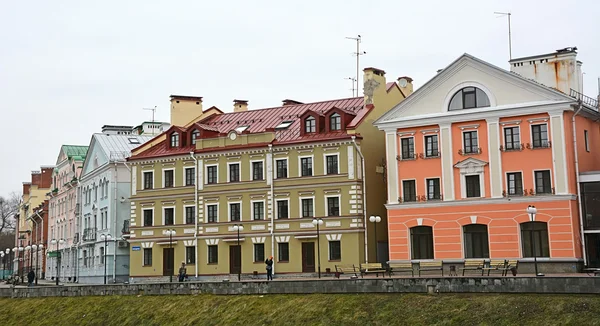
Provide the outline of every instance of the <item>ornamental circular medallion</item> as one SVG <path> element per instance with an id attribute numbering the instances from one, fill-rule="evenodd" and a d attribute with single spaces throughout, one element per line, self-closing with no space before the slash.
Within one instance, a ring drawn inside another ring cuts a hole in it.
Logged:
<path id="1" fill-rule="evenodd" d="M 232 141 L 235 140 L 236 140 L 237 136 L 237 134 L 235 132 L 231 132 L 229 136 L 229 137 Z"/>

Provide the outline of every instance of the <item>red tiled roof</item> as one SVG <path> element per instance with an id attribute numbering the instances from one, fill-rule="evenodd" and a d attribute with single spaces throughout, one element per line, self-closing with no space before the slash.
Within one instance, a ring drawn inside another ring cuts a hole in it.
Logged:
<path id="1" fill-rule="evenodd" d="M 386 91 L 388 91 L 397 83 L 393 82 L 390 82 L 386 83 Z"/>

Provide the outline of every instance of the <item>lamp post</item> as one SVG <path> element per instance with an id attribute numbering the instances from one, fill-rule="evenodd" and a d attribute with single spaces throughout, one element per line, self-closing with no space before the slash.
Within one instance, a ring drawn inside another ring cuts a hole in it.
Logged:
<path id="1" fill-rule="evenodd" d="M 6 279 L 5 278 L 6 268 L 6 263 L 5 254 L 3 250 L 1 253 L 0 251 L 0 258 L 1 258 L 3 263 L 3 267 L 2 280 Z"/>
<path id="2" fill-rule="evenodd" d="M 5 251 L 4 251 L 7 257 L 6 259 L 8 262 L 8 269 L 11 270 L 12 270 L 11 259 L 10 261 L 11 256 L 10 258 L 11 249 L 10 248 L 6 248 Z M 12 276 L 12 273 L 11 274 Z"/>
<path id="3" fill-rule="evenodd" d="M 24 261 L 24 248 L 21 243 L 21 245 L 18 248 L 18 259 L 19 257 L 18 264 L 18 269 L 20 269 L 20 273 L 19 272 L 17 274 L 19 275 L 20 274 L 20 279 L 22 283 L 23 279 Z"/>
<path id="4" fill-rule="evenodd" d="M 538 276 L 544 276 L 544 274 L 540 273 L 538 273 L 537 258 L 536 248 L 535 243 L 534 237 L 535 225 L 534 223 L 530 224 L 532 225 L 530 233 L 530 240 L 532 245 L 532 249 L 534 260 L 535 275 Z M 531 222 L 535 222 L 535 216 L 537 212 L 537 210 L 535 206 L 529 205 L 527 208 L 527 213 L 529 214 L 530 220 Z"/>
<path id="5" fill-rule="evenodd" d="M 37 286 L 38 282 L 38 272 L 39 263 L 38 250 L 40 250 L 44 247 L 43 246 L 42 244 L 38 245 L 34 245 L 36 244 L 32 245 L 32 249 L 35 250 L 35 283 Z"/>
<path id="6" fill-rule="evenodd" d="M 376 248 L 376 262 L 379 262 L 378 250 L 377 233 L 377 223 L 381 222 L 381 217 L 379 216 L 370 216 L 369 221 L 373 223 L 374 223 L 375 227 L 374 228 L 375 248 Z"/>
<path id="7" fill-rule="evenodd" d="M 237 231 L 237 246 L 239 250 L 239 262 L 238 277 L 238 281 L 241 281 L 242 258 L 242 253 L 240 243 L 240 231 L 243 231 L 244 227 L 240 224 L 236 224 L 233 226 L 233 230 L 236 231 Z"/>
<path id="8" fill-rule="evenodd" d="M 103 257 L 104 271 L 104 283 L 106 286 L 107 282 L 107 262 L 106 258 L 107 254 L 107 244 L 111 239 L 111 235 L 109 234 L 101 234 L 101 240 L 105 241 L 104 242 L 104 253 Z"/>
<path id="9" fill-rule="evenodd" d="M 32 262 L 33 254 L 32 247 L 31 245 L 27 245 L 29 246 L 25 247 L 25 251 L 29 254 L 29 271 L 32 267 Z"/>
<path id="10" fill-rule="evenodd" d="M 172 253 L 172 236 L 176 234 L 176 231 L 173 229 L 169 229 L 165 231 L 164 232 L 165 235 L 169 235 L 169 252 Z M 174 264 L 174 254 L 170 258 L 171 261 L 169 269 L 169 278 L 171 284 L 173 281 L 173 276 L 174 270 L 173 272 Z"/>
<path id="11" fill-rule="evenodd" d="M 320 218 L 313 218 L 312 223 L 314 225 L 317 227 L 317 245 L 318 265 L 318 278 L 321 278 L 321 268 L 320 249 L 320 230 L 319 226 L 323 224 L 323 220 Z"/>
<path id="12" fill-rule="evenodd" d="M 52 239 L 51 242 L 52 244 L 56 244 L 57 265 L 56 279 L 56 283 L 57 287 L 59 285 L 60 271 L 60 261 L 61 259 L 59 249 L 59 244 L 62 244 L 66 241 L 62 238 L 57 240 L 56 239 Z"/>

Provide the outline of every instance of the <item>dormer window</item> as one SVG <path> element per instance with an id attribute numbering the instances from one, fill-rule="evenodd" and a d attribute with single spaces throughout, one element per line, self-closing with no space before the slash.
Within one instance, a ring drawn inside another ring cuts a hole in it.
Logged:
<path id="1" fill-rule="evenodd" d="M 312 133 L 316 132 L 316 121 L 314 117 L 312 116 L 310 116 L 305 119 L 305 132 L 308 133 Z"/>
<path id="2" fill-rule="evenodd" d="M 455 110 L 467 109 L 485 107 L 489 107 L 490 103 L 489 99 L 485 92 L 478 88 L 474 87 L 465 87 L 457 92 L 452 98 L 450 102 L 448 110 L 450 111 Z"/>
<path id="3" fill-rule="evenodd" d="M 173 133 L 170 137 L 170 141 L 171 147 L 178 147 L 179 145 L 179 134 L 177 133 Z"/>
<path id="4" fill-rule="evenodd" d="M 335 113 L 330 116 L 330 130 L 335 131 L 341 130 L 341 116 L 337 113 Z"/>
<path id="5" fill-rule="evenodd" d="M 194 145 L 196 144 L 196 139 L 200 137 L 200 132 L 198 130 L 194 130 L 191 135 L 191 144 Z"/>

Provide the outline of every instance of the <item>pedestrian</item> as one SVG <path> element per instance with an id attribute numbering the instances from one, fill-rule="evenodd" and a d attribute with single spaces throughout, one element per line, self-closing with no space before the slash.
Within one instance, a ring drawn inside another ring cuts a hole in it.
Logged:
<path id="1" fill-rule="evenodd" d="M 28 283 L 28 284 L 29 287 L 33 286 L 33 283 L 35 279 L 35 272 L 32 270 L 31 269 L 27 275 Z"/>
<path id="2" fill-rule="evenodd" d="M 186 277 L 187 277 L 187 273 L 185 265 L 184 261 L 183 263 L 182 261 L 178 276 L 179 282 L 183 282 Z"/>
<path id="3" fill-rule="evenodd" d="M 267 276 L 267 280 L 273 280 L 272 275 L 273 256 L 270 256 L 265 262 L 266 266 Z"/>

